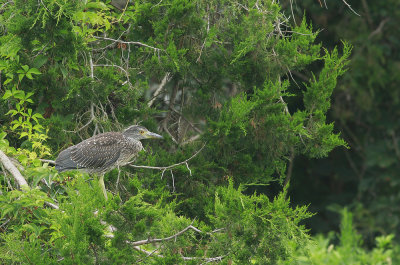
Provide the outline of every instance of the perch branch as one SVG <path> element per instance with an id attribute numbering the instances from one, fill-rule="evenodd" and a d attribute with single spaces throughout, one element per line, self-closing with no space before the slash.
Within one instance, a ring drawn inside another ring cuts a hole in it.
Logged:
<path id="1" fill-rule="evenodd" d="M 8 157 L 9 156 L 6 156 L 4 152 L 0 150 L 0 160 L 1 162 L 4 166 L 7 171 L 9 171 L 16 181 L 20 187 L 24 187 L 23 186 L 30 188 L 28 184 L 25 179 L 20 172 L 14 165 Z M 59 207 L 55 204 L 45 201 L 44 204 L 54 209 L 59 209 Z"/>
<path id="2" fill-rule="evenodd" d="M 145 166 L 135 165 L 131 163 L 128 163 L 129 166 L 136 168 L 154 169 L 163 171 L 162 172 L 162 177 L 165 171 L 184 164 L 188 167 L 188 166 L 187 162 L 194 158 L 196 156 L 202 151 L 206 144 L 204 144 L 197 152 L 187 159 L 183 161 L 169 166 L 161 167 L 149 166 Z"/>
<path id="3" fill-rule="evenodd" d="M 39 159 L 40 161 L 44 163 L 48 163 L 54 165 L 56 164 L 54 160 L 43 159 Z"/>
<path id="4" fill-rule="evenodd" d="M 4 152 L 0 150 L 0 160 L 1 162 L 4 166 L 7 171 L 9 171 L 16 181 L 20 187 L 25 186 L 29 187 L 29 186 L 25 179 L 20 172 L 14 165 L 10 160 L 5 154 Z"/>

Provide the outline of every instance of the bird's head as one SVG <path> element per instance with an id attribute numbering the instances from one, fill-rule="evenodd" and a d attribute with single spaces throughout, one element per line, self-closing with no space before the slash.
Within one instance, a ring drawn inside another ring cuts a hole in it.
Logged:
<path id="1" fill-rule="evenodd" d="M 132 125 L 123 131 L 123 135 L 126 137 L 128 137 L 136 140 L 140 140 L 144 139 L 153 138 L 161 139 L 163 138 L 162 136 L 155 133 L 149 131 L 149 130 L 142 126 L 138 125 Z"/>

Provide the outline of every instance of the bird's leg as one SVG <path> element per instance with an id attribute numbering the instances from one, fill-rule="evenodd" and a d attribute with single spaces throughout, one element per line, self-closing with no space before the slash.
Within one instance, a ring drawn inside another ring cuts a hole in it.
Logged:
<path id="1" fill-rule="evenodd" d="M 121 167 L 117 166 L 118 171 L 118 175 L 116 183 L 116 191 L 118 194 L 118 187 L 120 179 L 120 168 Z"/>
<path id="2" fill-rule="evenodd" d="M 104 180 L 104 174 L 101 174 L 99 178 L 99 183 L 105 198 L 106 201 L 108 199 L 107 194 L 105 187 Z"/>

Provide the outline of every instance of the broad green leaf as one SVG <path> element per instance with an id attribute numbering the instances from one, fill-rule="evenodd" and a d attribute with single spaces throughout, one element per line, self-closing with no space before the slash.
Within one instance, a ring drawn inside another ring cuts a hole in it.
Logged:
<path id="1" fill-rule="evenodd" d="M 27 78 L 32 80 L 33 78 L 31 74 L 32 73 L 27 72 L 26 75 Z"/>
<path id="2" fill-rule="evenodd" d="M 43 119 L 45 118 L 39 113 L 35 113 L 32 117 L 32 118 Z"/>
<path id="3" fill-rule="evenodd" d="M 25 92 L 21 90 L 15 90 L 13 94 L 14 97 L 18 99 L 25 99 Z"/>
<path id="4" fill-rule="evenodd" d="M 4 82 L 4 86 L 5 85 L 11 82 L 13 79 L 9 78 L 10 79 L 6 79 L 6 81 Z"/>
<path id="5" fill-rule="evenodd" d="M 10 113 L 12 117 L 13 116 L 17 114 L 17 111 L 15 110 L 10 110 L 4 115 L 10 115 Z"/>
<path id="6" fill-rule="evenodd" d="M 48 57 L 43 55 L 38 55 L 35 59 L 33 63 L 33 66 L 38 69 L 46 63 L 48 59 Z M 32 69 L 34 69 L 33 67 Z"/>
<path id="7" fill-rule="evenodd" d="M 28 72 L 29 68 L 29 66 L 27 65 L 23 65 L 22 67 L 25 72 Z"/>
<path id="8" fill-rule="evenodd" d="M 10 98 L 8 97 L 12 96 L 12 92 L 10 90 L 6 90 L 2 98 L 5 99 Z"/>
<path id="9" fill-rule="evenodd" d="M 33 74 L 40 75 L 41 73 L 38 69 L 34 68 L 31 68 L 28 72 L 28 73 Z"/>

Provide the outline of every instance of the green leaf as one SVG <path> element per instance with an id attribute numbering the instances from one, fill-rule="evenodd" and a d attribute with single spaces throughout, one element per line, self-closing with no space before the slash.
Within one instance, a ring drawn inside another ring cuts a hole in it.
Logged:
<path id="1" fill-rule="evenodd" d="M 28 77 L 28 79 L 32 80 L 33 78 L 31 74 L 32 73 L 27 72 L 29 73 L 26 73 L 26 77 Z"/>
<path id="2" fill-rule="evenodd" d="M 22 67 L 24 71 L 24 72 L 28 72 L 29 68 L 29 66 L 27 65 L 23 65 Z"/>
<path id="3" fill-rule="evenodd" d="M 32 118 L 43 119 L 45 118 L 39 113 L 35 113 L 32 117 Z"/>
<path id="4" fill-rule="evenodd" d="M 8 97 L 12 96 L 12 92 L 10 90 L 6 90 L 2 98 L 5 99 L 10 98 Z"/>
<path id="5" fill-rule="evenodd" d="M 28 134 L 27 132 L 23 132 L 21 133 L 19 138 L 22 138 L 29 135 Z"/>
<path id="6" fill-rule="evenodd" d="M 33 66 L 38 69 L 46 63 L 48 59 L 48 57 L 43 55 L 38 55 L 35 59 L 33 63 Z M 33 67 L 32 69 L 34 69 Z"/>
<path id="7" fill-rule="evenodd" d="M 25 92 L 21 90 L 15 90 L 13 94 L 14 97 L 18 99 L 25 99 Z"/>
<path id="8" fill-rule="evenodd" d="M 68 72 L 66 68 L 65 69 L 64 65 L 61 65 L 59 66 L 64 79 L 68 76 Z"/>
<path id="9" fill-rule="evenodd" d="M 28 73 L 33 74 L 40 75 L 41 73 L 38 69 L 34 68 L 31 68 L 28 72 Z"/>
<path id="10" fill-rule="evenodd" d="M 10 110 L 4 115 L 10 115 L 10 113 L 12 117 L 13 116 L 17 114 L 17 111 L 15 110 Z"/>

